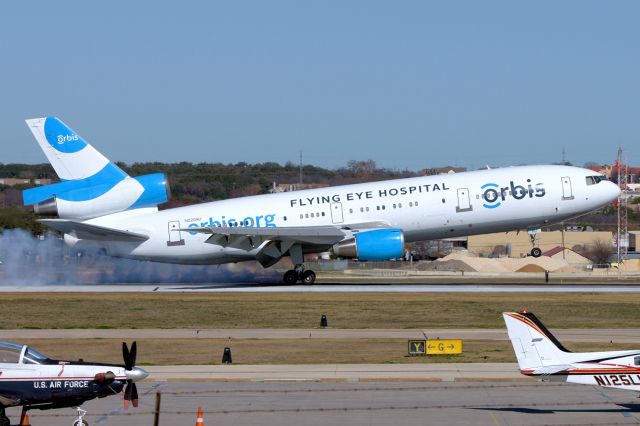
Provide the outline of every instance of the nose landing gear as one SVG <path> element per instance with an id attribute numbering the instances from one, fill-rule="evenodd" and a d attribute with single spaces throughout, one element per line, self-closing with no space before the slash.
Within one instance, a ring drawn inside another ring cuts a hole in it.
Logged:
<path id="1" fill-rule="evenodd" d="M 541 229 L 537 228 L 539 229 L 529 229 L 528 232 L 532 246 L 530 253 L 531 257 L 537 258 L 541 256 L 542 255 L 542 251 L 538 246 L 537 248 L 538 240 L 538 235 L 541 231 Z"/>
<path id="2" fill-rule="evenodd" d="M 87 411 L 79 407 L 75 407 L 78 411 L 78 418 L 77 420 L 73 422 L 73 426 L 89 426 L 89 424 L 84 418 L 84 417 L 87 413 Z"/>
<path id="3" fill-rule="evenodd" d="M 84 417 L 87 413 L 87 411 L 82 409 L 79 407 L 77 407 L 78 414 L 78 418 L 74 421 L 73 426 L 88 426 L 88 422 L 84 420 Z"/>

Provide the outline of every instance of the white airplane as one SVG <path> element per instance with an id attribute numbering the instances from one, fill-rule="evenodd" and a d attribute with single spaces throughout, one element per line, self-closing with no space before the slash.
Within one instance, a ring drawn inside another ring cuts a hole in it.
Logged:
<path id="1" fill-rule="evenodd" d="M 539 376 L 544 380 L 565 382 L 640 391 L 640 350 L 611 351 L 575 353 L 567 350 L 531 312 L 524 311 L 519 313 L 513 312 L 504 312 L 503 316 L 514 351 L 516 355 L 521 373 L 528 376 Z"/>
<path id="2" fill-rule="evenodd" d="M 36 214 L 58 216 L 41 222 L 64 233 L 67 244 L 96 243 L 113 256 L 186 264 L 216 264 L 255 260 L 268 267 L 289 255 L 295 267 L 284 274 L 284 283 L 314 283 L 315 272 L 304 269 L 304 254 L 332 250 L 337 256 L 365 261 L 401 258 L 407 242 L 522 229 L 529 229 L 533 247 L 531 254 L 536 257 L 542 253 L 536 245 L 535 236 L 540 227 L 581 215 L 611 203 L 620 193 L 618 186 L 606 180 L 604 176 L 587 169 L 557 165 L 523 166 L 432 176 L 427 176 L 230 199 L 158 211 L 158 207 L 169 199 L 169 186 L 163 173 L 131 177 L 106 158 L 56 117 L 29 119 L 27 123 L 62 182 L 23 191 L 24 204 L 33 206 Z"/>

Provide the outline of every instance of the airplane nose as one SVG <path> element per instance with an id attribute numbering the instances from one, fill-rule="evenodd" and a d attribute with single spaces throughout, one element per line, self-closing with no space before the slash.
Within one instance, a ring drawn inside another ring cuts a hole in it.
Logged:
<path id="1" fill-rule="evenodd" d="M 128 380 L 132 380 L 134 382 L 141 380 L 149 376 L 149 374 L 146 370 L 136 367 L 128 371 L 126 369 L 125 374 Z"/>
<path id="2" fill-rule="evenodd" d="M 608 181 L 607 182 L 608 186 L 607 190 L 607 194 L 611 201 L 613 201 L 619 197 L 621 193 L 621 191 L 618 185 L 612 182 Z"/>

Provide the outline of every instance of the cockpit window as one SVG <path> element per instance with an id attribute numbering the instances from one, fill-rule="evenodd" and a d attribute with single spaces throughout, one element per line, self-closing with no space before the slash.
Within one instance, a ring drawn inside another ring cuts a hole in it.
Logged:
<path id="1" fill-rule="evenodd" d="M 586 184 L 588 185 L 592 185 L 600 183 L 602 181 L 606 181 L 607 179 L 605 176 L 601 175 L 597 175 L 593 176 L 587 176 L 586 179 Z"/>
<path id="2" fill-rule="evenodd" d="M 28 364 L 45 364 L 48 359 L 48 357 L 29 347 L 28 347 L 24 355 L 23 363 Z"/>
<path id="3" fill-rule="evenodd" d="M 17 364 L 20 360 L 20 356 L 22 349 L 23 345 L 16 344 L 11 342 L 0 341 L 0 363 L 15 363 Z"/>

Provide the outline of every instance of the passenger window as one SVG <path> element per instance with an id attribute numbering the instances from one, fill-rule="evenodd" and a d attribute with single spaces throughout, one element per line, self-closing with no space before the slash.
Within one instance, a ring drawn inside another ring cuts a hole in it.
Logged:
<path id="1" fill-rule="evenodd" d="M 635 358 L 634 356 L 634 365 L 636 366 L 640 366 L 640 356 L 636 356 Z"/>
<path id="2" fill-rule="evenodd" d="M 369 207 L 367 205 L 366 209 L 367 213 L 369 211 Z"/>
<path id="3" fill-rule="evenodd" d="M 414 204 L 414 206 L 418 206 L 418 202 L 416 201 Z"/>
<path id="4" fill-rule="evenodd" d="M 412 207 L 413 206 L 413 202 L 409 202 L 409 207 Z"/>

